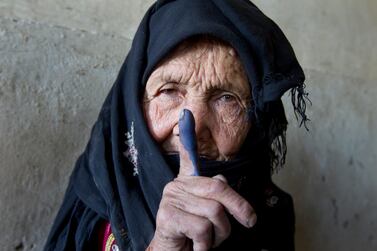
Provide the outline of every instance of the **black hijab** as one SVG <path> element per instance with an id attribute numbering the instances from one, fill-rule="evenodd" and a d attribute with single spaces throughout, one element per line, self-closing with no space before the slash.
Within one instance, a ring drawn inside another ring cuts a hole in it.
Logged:
<path id="1" fill-rule="evenodd" d="M 175 172 L 167 163 L 158 146 L 149 133 L 143 115 L 141 104 L 146 81 L 156 65 L 183 40 L 198 35 L 209 35 L 227 42 L 235 48 L 247 73 L 252 92 L 253 104 L 252 113 L 257 124 L 262 128 L 259 132 L 268 148 L 277 139 L 283 138 L 287 123 L 280 97 L 289 89 L 293 90 L 293 106 L 305 122 L 305 104 L 303 98 L 306 94 L 303 89 L 304 74 L 287 39 L 277 25 L 267 17 L 253 4 L 246 0 L 162 0 L 154 3 L 146 13 L 136 33 L 130 50 L 120 70 L 118 77 L 104 103 L 97 121 L 92 130 L 89 142 L 84 152 L 79 158 L 73 171 L 63 204 L 56 219 L 44 250 L 87 250 L 90 240 L 95 239 L 95 226 L 102 218 L 110 221 L 112 229 L 121 250 L 130 245 L 133 250 L 145 250 L 153 236 L 155 228 L 155 219 L 164 186 L 175 177 Z M 244 146 L 254 145 L 250 136 Z M 270 162 L 262 167 L 269 170 L 274 163 Z M 253 147 L 243 147 L 244 151 L 252 151 Z M 277 140 L 285 146 L 284 142 Z"/>

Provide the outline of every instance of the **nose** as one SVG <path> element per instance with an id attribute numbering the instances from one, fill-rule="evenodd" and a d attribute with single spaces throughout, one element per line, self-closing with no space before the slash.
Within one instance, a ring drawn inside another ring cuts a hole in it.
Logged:
<path id="1" fill-rule="evenodd" d="M 205 141 L 209 139 L 211 135 L 211 131 L 210 122 L 211 120 L 210 111 L 207 105 L 203 102 L 202 102 L 195 101 L 187 105 L 183 108 L 190 110 L 193 115 L 195 122 L 195 129 L 196 137 L 198 142 L 203 141 Z"/>

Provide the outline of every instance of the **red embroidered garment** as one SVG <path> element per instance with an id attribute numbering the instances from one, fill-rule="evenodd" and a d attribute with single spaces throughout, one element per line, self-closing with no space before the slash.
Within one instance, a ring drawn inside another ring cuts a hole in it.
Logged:
<path id="1" fill-rule="evenodd" d="M 99 246 L 101 251 L 118 251 L 119 249 L 117 245 L 116 244 L 115 238 L 113 233 L 112 233 L 110 224 L 107 222 L 103 222 L 100 227 L 99 232 Z"/>

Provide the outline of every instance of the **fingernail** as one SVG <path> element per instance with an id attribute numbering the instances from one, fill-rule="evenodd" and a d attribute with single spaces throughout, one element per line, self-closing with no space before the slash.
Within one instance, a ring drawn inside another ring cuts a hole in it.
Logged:
<path id="1" fill-rule="evenodd" d="M 180 120 L 182 120 L 184 117 L 185 113 L 185 109 L 184 109 L 180 112 L 179 119 Z"/>
<path id="2" fill-rule="evenodd" d="M 220 180 L 227 184 L 228 184 L 228 182 L 226 178 L 221 174 L 219 174 L 215 176 L 212 178 Z"/>
<path id="3" fill-rule="evenodd" d="M 252 214 L 247 221 L 247 225 L 249 229 L 250 228 L 252 227 L 256 224 L 257 218 L 257 217 L 255 213 L 252 213 Z"/>

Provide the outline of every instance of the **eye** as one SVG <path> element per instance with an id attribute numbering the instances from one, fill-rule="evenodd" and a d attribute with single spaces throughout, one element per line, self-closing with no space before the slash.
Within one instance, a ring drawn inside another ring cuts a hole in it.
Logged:
<path id="1" fill-rule="evenodd" d="M 170 95 L 174 94 L 177 90 L 173 88 L 168 88 L 160 90 L 160 93 L 166 95 Z"/>
<path id="2" fill-rule="evenodd" d="M 238 99 L 234 96 L 230 94 L 225 94 L 221 96 L 220 97 L 219 99 L 224 102 L 232 102 L 237 100 Z"/>
<path id="3" fill-rule="evenodd" d="M 158 94 L 166 95 L 170 96 L 175 95 L 177 94 L 179 90 L 177 86 L 177 83 L 173 82 L 167 82 L 169 83 L 165 83 L 158 91 Z"/>
<path id="4" fill-rule="evenodd" d="M 172 84 L 169 83 L 161 87 L 158 92 L 157 95 L 163 103 L 164 102 L 168 103 L 170 104 L 180 102 L 181 98 L 181 90 L 176 85 Z"/>

